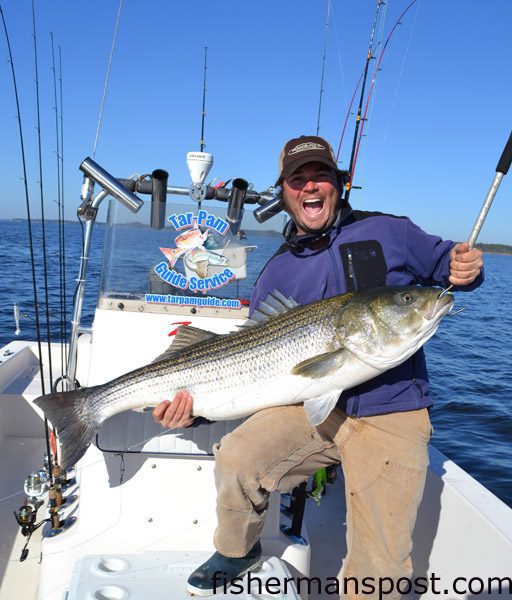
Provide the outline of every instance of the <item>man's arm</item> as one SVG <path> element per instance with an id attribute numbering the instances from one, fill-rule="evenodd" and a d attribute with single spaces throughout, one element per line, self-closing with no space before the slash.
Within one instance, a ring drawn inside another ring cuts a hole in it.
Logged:
<path id="1" fill-rule="evenodd" d="M 429 235 L 407 218 L 406 250 L 407 256 L 407 267 L 416 276 L 418 283 L 425 285 L 440 285 L 447 288 L 450 284 L 462 290 L 467 291 L 474 289 L 483 282 L 483 268 L 482 252 L 476 248 L 470 249 L 467 242 L 455 244 L 449 240 L 442 240 L 439 236 Z"/>

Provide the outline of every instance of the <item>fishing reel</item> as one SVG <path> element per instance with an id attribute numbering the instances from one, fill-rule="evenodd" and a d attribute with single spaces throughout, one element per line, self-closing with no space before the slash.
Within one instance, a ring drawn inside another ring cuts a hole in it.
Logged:
<path id="1" fill-rule="evenodd" d="M 19 512 L 13 511 L 17 522 L 21 529 L 22 535 L 26 537 L 32 534 L 35 529 L 35 522 L 37 514 L 37 508 L 29 503 L 28 499 L 26 499 L 23 505 L 19 508 Z"/>
<path id="2" fill-rule="evenodd" d="M 20 558 L 20 562 L 22 562 L 27 558 L 29 553 L 28 546 L 32 534 L 48 519 L 45 519 L 39 523 L 36 524 L 37 513 L 38 509 L 42 504 L 42 501 L 33 504 L 27 499 L 25 499 L 24 504 L 19 508 L 19 512 L 14 511 L 14 515 L 17 522 L 21 529 L 22 535 L 27 538 L 27 540 L 21 552 Z"/>
<path id="3" fill-rule="evenodd" d="M 31 536 L 47 519 L 36 524 L 37 514 L 38 510 L 44 503 L 43 497 L 49 488 L 49 481 L 47 457 L 45 457 L 45 467 L 28 475 L 25 480 L 24 485 L 24 491 L 27 496 L 23 504 L 18 510 L 18 512 L 14 511 L 14 515 L 23 535 L 27 540 L 21 552 L 20 559 L 22 563 L 28 556 L 28 546 Z"/>
<path id="4" fill-rule="evenodd" d="M 38 505 L 42 504 L 42 496 L 48 491 L 49 485 L 49 478 L 47 469 L 40 469 L 39 471 L 31 473 L 25 480 L 24 485 L 24 491 L 30 502 L 34 505 L 38 504 Z"/>

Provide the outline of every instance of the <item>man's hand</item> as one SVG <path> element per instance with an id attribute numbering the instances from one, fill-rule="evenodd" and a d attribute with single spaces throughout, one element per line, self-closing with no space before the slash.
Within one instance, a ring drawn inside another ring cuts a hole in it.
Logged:
<path id="1" fill-rule="evenodd" d="M 189 427 L 193 422 L 195 417 L 191 416 L 193 401 L 191 394 L 187 390 L 183 390 L 176 393 L 173 401 L 165 400 L 155 407 L 153 414 L 155 421 L 160 423 L 163 427 L 171 429 Z"/>
<path id="2" fill-rule="evenodd" d="M 452 249 L 450 257 L 450 271 L 449 280 L 453 285 L 466 286 L 472 283 L 479 275 L 483 266 L 483 252 L 477 248 L 470 249 L 468 242 L 463 242 L 455 245 Z"/>

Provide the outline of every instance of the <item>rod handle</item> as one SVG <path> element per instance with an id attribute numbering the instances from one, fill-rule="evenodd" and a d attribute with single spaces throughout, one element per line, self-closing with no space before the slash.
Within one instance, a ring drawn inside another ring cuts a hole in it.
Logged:
<path id="1" fill-rule="evenodd" d="M 496 172 L 501 172 L 499 173 L 507 174 L 512 162 L 512 133 L 511 133 L 506 144 L 498 163 L 496 168 Z"/>

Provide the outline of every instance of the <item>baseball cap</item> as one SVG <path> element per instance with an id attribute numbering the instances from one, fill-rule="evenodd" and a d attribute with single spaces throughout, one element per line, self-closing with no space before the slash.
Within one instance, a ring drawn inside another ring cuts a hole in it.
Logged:
<path id="1" fill-rule="evenodd" d="M 289 140 L 284 146 L 279 158 L 278 169 L 279 167 L 279 177 L 277 181 L 278 185 L 300 167 L 310 162 L 320 162 L 330 167 L 336 171 L 338 168 L 333 150 L 330 144 L 324 139 L 318 136 L 303 136 Z"/>

